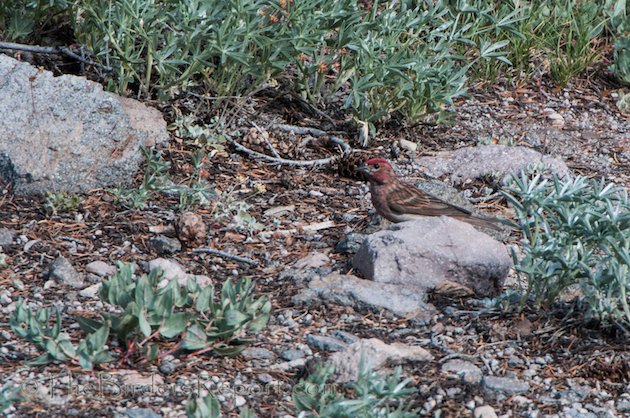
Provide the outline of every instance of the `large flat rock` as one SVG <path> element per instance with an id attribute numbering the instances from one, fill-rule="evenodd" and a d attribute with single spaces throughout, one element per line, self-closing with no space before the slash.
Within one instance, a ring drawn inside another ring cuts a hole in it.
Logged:
<path id="1" fill-rule="evenodd" d="M 80 77 L 68 75 L 54 77 L 51 72 L 43 71 L 4 55 L 0 54 L 0 140 L 0 180 L 12 183 L 16 194 L 43 194 L 49 191 L 84 192 L 89 189 L 130 184 L 142 158 L 140 146 L 150 147 L 168 142 L 167 126 L 160 112 L 137 101 L 104 92 L 101 85 Z"/>
<path id="2" fill-rule="evenodd" d="M 542 154 L 530 148 L 522 146 L 492 145 L 481 145 L 473 147 L 466 147 L 451 151 L 442 151 L 433 156 L 425 156 L 416 160 L 422 171 L 431 176 L 438 178 L 446 176 L 454 183 L 458 184 L 487 175 L 498 176 L 498 180 L 504 180 L 507 176 L 518 175 L 521 171 L 530 168 L 542 168 L 553 174 L 563 177 L 571 172 L 563 160 Z"/>
<path id="3" fill-rule="evenodd" d="M 364 277 L 373 281 L 415 288 L 420 292 L 434 289 L 439 285 L 449 282 L 458 283 L 473 290 L 475 294 L 482 297 L 495 295 L 502 290 L 503 284 L 512 264 L 511 259 L 504 244 L 477 230 L 470 225 L 452 218 L 443 217 L 432 217 L 391 225 L 388 229 L 373 234 L 367 237 L 353 259 L 353 264 Z"/>

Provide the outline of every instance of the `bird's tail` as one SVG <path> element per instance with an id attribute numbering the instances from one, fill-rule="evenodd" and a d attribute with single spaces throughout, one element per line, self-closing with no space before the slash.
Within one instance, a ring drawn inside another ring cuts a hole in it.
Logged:
<path id="1" fill-rule="evenodd" d="M 468 223 L 474 226 L 491 229 L 498 231 L 502 231 L 505 229 L 500 225 L 512 226 L 510 222 L 506 220 L 500 218 L 492 217 L 483 217 L 471 215 L 458 217 L 456 218 L 460 220 Z"/>

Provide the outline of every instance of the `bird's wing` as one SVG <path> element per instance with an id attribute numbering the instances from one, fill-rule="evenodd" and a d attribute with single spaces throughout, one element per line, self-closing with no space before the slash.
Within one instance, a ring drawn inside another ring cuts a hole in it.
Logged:
<path id="1" fill-rule="evenodd" d="M 442 215 L 449 216 L 460 216 L 471 215 L 470 211 L 445 202 L 438 198 L 418 189 L 411 184 L 399 182 L 390 192 L 388 203 L 390 210 L 396 214 L 411 214 L 427 216 L 438 216 Z"/>

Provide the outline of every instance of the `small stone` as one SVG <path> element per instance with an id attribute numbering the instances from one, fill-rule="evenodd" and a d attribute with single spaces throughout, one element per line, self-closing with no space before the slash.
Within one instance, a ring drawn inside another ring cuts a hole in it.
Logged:
<path id="1" fill-rule="evenodd" d="M 60 256 L 53 262 L 49 271 L 49 277 L 58 283 L 75 288 L 83 288 L 85 285 L 83 278 L 75 269 L 70 262 L 64 257 Z"/>
<path id="2" fill-rule="evenodd" d="M 522 406 L 528 404 L 532 402 L 531 400 L 525 397 L 520 395 L 517 395 L 511 398 L 511 401 L 515 403 Z"/>
<path id="3" fill-rule="evenodd" d="M 158 369 L 162 374 L 167 375 L 172 374 L 176 369 L 176 365 L 172 362 L 167 360 L 163 360 L 160 364 L 158 368 Z"/>
<path id="4" fill-rule="evenodd" d="M 357 233 L 350 233 L 341 238 L 334 248 L 334 252 L 344 254 L 353 254 L 357 252 L 361 246 L 366 236 L 365 234 Z"/>
<path id="5" fill-rule="evenodd" d="M 182 247 L 179 239 L 167 237 L 163 235 L 158 235 L 160 236 L 149 238 L 149 248 L 153 251 L 159 255 L 168 255 L 176 253 L 181 251 Z"/>
<path id="6" fill-rule="evenodd" d="M 457 376 L 466 383 L 473 384 L 477 384 L 481 381 L 482 377 L 482 373 L 481 369 L 472 363 L 463 360 L 455 359 L 447 362 L 443 365 L 441 369 L 443 373 L 449 374 L 453 374 Z"/>
<path id="7" fill-rule="evenodd" d="M 280 355 L 282 359 L 289 361 L 291 361 L 305 357 L 305 353 L 303 351 L 295 349 L 287 349 L 289 350 L 284 350 Z"/>
<path id="8" fill-rule="evenodd" d="M 86 271 L 102 277 L 110 276 L 116 273 L 116 267 L 112 265 L 102 261 L 93 261 L 85 266 Z"/>
<path id="9" fill-rule="evenodd" d="M 249 347 L 244 350 L 241 353 L 242 356 L 248 359 L 273 359 L 275 356 L 273 352 L 267 349 L 260 347 Z"/>
<path id="10" fill-rule="evenodd" d="M 274 381 L 273 377 L 270 374 L 266 373 L 261 373 L 257 378 L 261 383 L 268 384 Z"/>
<path id="11" fill-rule="evenodd" d="M 234 403 L 236 408 L 241 407 L 245 405 L 246 403 L 246 399 L 242 396 L 238 395 L 234 398 Z"/>
<path id="12" fill-rule="evenodd" d="M 488 405 L 487 405 L 476 407 L 473 413 L 474 418 L 497 418 L 497 415 L 495 411 L 492 407 Z"/>
<path id="13" fill-rule="evenodd" d="M 401 138 L 399 141 L 400 148 L 410 152 L 414 152 L 417 150 L 418 144 L 414 142 Z"/>
<path id="14" fill-rule="evenodd" d="M 362 339 L 350 345 L 343 351 L 332 354 L 329 359 L 328 363 L 334 367 L 336 376 L 336 382 L 343 383 L 358 379 L 358 373 L 361 363 L 373 370 L 377 371 L 381 368 L 403 364 L 412 363 L 423 363 L 433 360 L 431 354 L 421 347 L 407 345 L 400 343 L 387 344 L 380 340 L 375 338 L 369 339 Z"/>
<path id="15" fill-rule="evenodd" d="M 15 237 L 15 231 L 7 228 L 0 228 L 0 248 L 6 247 L 12 244 Z"/>
<path id="16" fill-rule="evenodd" d="M 131 409 L 127 409 L 116 412 L 114 416 L 116 418 L 161 418 L 161 415 L 155 412 L 150 409 L 144 408 L 135 408 Z"/>
<path id="17" fill-rule="evenodd" d="M 485 376 L 482 380 L 482 384 L 485 389 L 496 392 L 500 392 L 508 394 L 515 394 L 528 392 L 530 388 L 529 384 L 518 379 L 494 376 Z"/>
<path id="18" fill-rule="evenodd" d="M 331 352 L 335 352 L 344 350 L 347 346 L 347 344 L 340 340 L 329 336 L 321 336 L 309 334 L 307 337 L 307 341 L 308 345 L 314 348 L 325 351 Z"/>
<path id="19" fill-rule="evenodd" d="M 102 283 L 97 283 L 93 285 L 83 289 L 79 292 L 79 296 L 90 299 L 96 299 L 100 296 L 98 294 L 102 286 Z"/>
<path id="20" fill-rule="evenodd" d="M 3 292 L 0 296 L 0 304 L 5 306 L 11 304 L 12 302 L 12 300 L 9 293 L 7 292 Z"/>
<path id="21" fill-rule="evenodd" d="M 332 333 L 333 337 L 334 337 L 348 344 L 351 344 L 357 342 L 360 338 L 352 334 L 345 331 L 339 330 L 334 330 Z"/>

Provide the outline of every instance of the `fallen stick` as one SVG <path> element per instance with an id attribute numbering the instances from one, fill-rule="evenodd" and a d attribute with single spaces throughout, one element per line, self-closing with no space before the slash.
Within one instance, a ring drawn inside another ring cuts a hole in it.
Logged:
<path id="1" fill-rule="evenodd" d="M 230 138 L 226 140 L 239 151 L 254 157 L 276 164 L 304 167 L 312 167 L 320 165 L 329 165 L 338 157 L 331 157 L 323 159 L 313 160 L 291 160 L 283 158 L 273 157 L 250 149 L 244 146 Z"/>
<path id="2" fill-rule="evenodd" d="M 112 69 L 99 63 L 93 61 L 87 60 L 66 47 L 45 47 L 33 45 L 28 45 L 9 42 L 0 42 L 0 49 L 15 50 L 44 54 L 61 54 L 76 60 L 85 64 L 92 65 L 100 68 L 107 72 L 112 72 Z"/>

